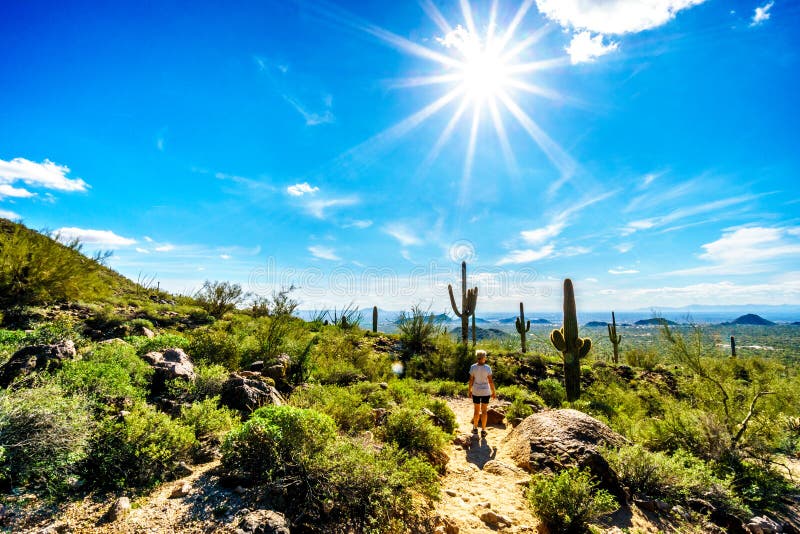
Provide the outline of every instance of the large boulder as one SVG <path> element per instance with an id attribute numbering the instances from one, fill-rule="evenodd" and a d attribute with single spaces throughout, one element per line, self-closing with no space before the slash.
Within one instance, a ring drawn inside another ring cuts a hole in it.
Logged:
<path id="1" fill-rule="evenodd" d="M 47 345 L 36 345 L 25 347 L 15 352 L 7 362 L 0 367 L 0 387 L 6 388 L 18 377 L 27 375 L 33 372 L 60 367 L 64 360 L 73 359 L 76 355 L 76 350 L 73 341 L 67 340 L 55 344 Z"/>
<path id="2" fill-rule="evenodd" d="M 149 363 L 154 369 L 151 388 L 153 394 L 158 394 L 163 393 L 166 389 L 166 383 L 171 380 L 180 379 L 194 382 L 195 378 L 194 366 L 188 355 L 181 348 L 171 348 L 166 350 L 162 353 L 158 352 L 150 352 L 144 355 L 143 359 Z"/>
<path id="3" fill-rule="evenodd" d="M 236 533 L 251 534 L 290 534 L 290 525 L 288 520 L 281 513 L 270 510 L 255 510 L 242 517 L 239 523 L 239 527 Z"/>
<path id="4" fill-rule="evenodd" d="M 599 481 L 600 485 L 624 501 L 626 497 L 618 477 L 597 449 L 600 445 L 620 446 L 626 443 L 625 438 L 615 432 L 603 423 L 582 412 L 571 409 L 548 410 L 534 414 L 525 419 L 505 438 L 506 446 L 510 456 L 518 466 L 532 472 L 545 470 L 555 472 L 574 466 L 590 470 Z"/>
<path id="5" fill-rule="evenodd" d="M 266 382 L 257 372 L 242 372 L 240 373 L 232 373 L 222 386 L 220 399 L 222 404 L 234 409 L 249 413 L 262 406 L 270 404 L 280 405 L 285 404 L 285 400 L 277 389 Z"/>

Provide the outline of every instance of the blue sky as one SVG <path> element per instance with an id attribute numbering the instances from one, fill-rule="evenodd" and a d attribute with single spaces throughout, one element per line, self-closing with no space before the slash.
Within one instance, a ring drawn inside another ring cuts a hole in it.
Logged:
<path id="1" fill-rule="evenodd" d="M 87 250 L 114 249 L 110 265 L 132 279 L 153 277 L 171 291 L 192 292 L 206 279 L 237 281 L 259 294 L 293 282 L 306 309 L 354 303 L 398 310 L 419 302 L 444 310 L 447 305 L 446 285 L 459 277 L 458 260 L 467 258 L 485 310 L 512 310 L 520 299 L 532 310 L 559 309 L 561 279 L 572 277 L 581 306 L 594 310 L 711 304 L 800 304 L 800 111 L 796 96 L 800 91 L 800 5 L 791 1 L 649 0 L 539 0 L 466 3 L 424 0 L 417 2 L 248 2 L 231 9 L 218 3 L 122 2 L 19 2 L 6 5 L 0 25 L 0 215 L 84 240 Z"/>

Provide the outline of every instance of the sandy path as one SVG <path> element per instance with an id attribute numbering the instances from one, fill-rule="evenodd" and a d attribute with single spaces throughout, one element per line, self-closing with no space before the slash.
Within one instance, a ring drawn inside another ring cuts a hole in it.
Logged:
<path id="1" fill-rule="evenodd" d="M 450 457 L 446 474 L 442 481 L 442 500 L 436 505 L 436 513 L 451 524 L 459 527 L 459 534 L 483 533 L 499 531 L 511 533 L 536 532 L 537 522 L 529 511 L 523 493 L 530 476 L 518 467 L 502 453 L 501 442 L 513 429 L 509 426 L 489 427 L 487 438 L 474 438 L 468 451 L 457 445 L 451 445 L 448 452 Z M 473 410 L 471 400 L 466 398 L 456 398 L 447 400 L 457 419 L 459 434 L 469 434 L 471 430 L 471 421 Z M 489 511 L 509 521 L 497 521 Z"/>

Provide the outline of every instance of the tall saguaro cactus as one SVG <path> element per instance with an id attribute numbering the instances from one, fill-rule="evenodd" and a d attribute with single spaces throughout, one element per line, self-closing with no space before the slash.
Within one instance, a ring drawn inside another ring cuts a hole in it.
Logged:
<path id="1" fill-rule="evenodd" d="M 580 360 L 588 354 L 592 345 L 591 339 L 578 337 L 578 325 L 573 285 L 571 279 L 565 279 L 564 284 L 563 309 L 564 316 L 562 329 L 552 330 L 550 337 L 551 343 L 562 353 L 564 362 L 564 377 L 567 400 L 571 402 L 580 399 Z"/>
<path id="2" fill-rule="evenodd" d="M 373 333 L 377 333 L 378 329 L 378 310 L 377 306 L 374 306 L 372 312 L 372 329 Z"/>
<path id="3" fill-rule="evenodd" d="M 609 338 L 612 344 L 613 348 L 613 363 L 619 363 L 619 345 L 623 336 L 617 334 L 615 318 L 614 312 L 612 310 L 612 323 L 607 325 Z"/>
<path id="4" fill-rule="evenodd" d="M 734 336 L 730 336 L 731 356 L 731 358 L 735 358 L 737 356 L 736 351 L 736 347 L 735 338 Z"/>
<path id="5" fill-rule="evenodd" d="M 523 354 L 527 352 L 526 339 L 526 334 L 530 329 L 530 321 L 528 320 L 526 324 L 524 313 L 524 307 L 522 302 L 520 302 L 520 314 L 515 323 L 516 329 L 521 337 L 521 350 Z"/>
<path id="6" fill-rule="evenodd" d="M 474 314 L 478 293 L 478 287 L 467 290 L 467 273 L 466 262 L 462 260 L 462 279 L 461 302 L 461 312 L 456 303 L 452 287 L 452 285 L 448 285 L 448 289 L 452 308 L 455 314 L 461 318 L 462 330 L 462 343 L 466 346 L 468 342 L 469 320 L 470 316 Z"/>

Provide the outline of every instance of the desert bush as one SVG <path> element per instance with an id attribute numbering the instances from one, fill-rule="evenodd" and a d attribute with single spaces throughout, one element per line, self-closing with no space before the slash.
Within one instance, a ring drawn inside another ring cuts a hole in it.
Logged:
<path id="1" fill-rule="evenodd" d="M 94 300 L 107 294 L 107 286 L 103 281 L 101 261 L 108 256 L 100 254 L 90 259 L 81 253 L 82 246 L 77 239 L 64 244 L 19 225 L 9 232 L 0 230 L 0 309 L 16 306 L 24 306 L 81 300 Z"/>
<path id="2" fill-rule="evenodd" d="M 653 348 L 632 347 L 625 351 L 624 356 L 629 366 L 641 368 L 652 371 L 659 362 L 659 357 L 657 351 Z"/>
<path id="3" fill-rule="evenodd" d="M 65 488 L 67 477 L 74 472 L 76 464 L 84 457 L 93 425 L 89 405 L 86 399 L 79 395 L 68 395 L 57 383 L 42 379 L 39 385 L 30 388 L 0 391 L 0 481 L 8 485 L 30 484 L 40 486 L 48 492 L 57 493 Z"/>
<path id="4" fill-rule="evenodd" d="M 98 344 L 80 360 L 74 360 L 65 362 L 61 371 L 57 376 L 67 391 L 83 393 L 96 401 L 101 408 L 107 404 L 124 405 L 126 400 L 143 399 L 146 393 L 146 387 L 152 374 L 152 368 L 136 355 L 135 349 L 131 345 L 120 343 Z"/>
<path id="5" fill-rule="evenodd" d="M 604 451 L 604 455 L 613 469 L 617 472 L 623 485 L 629 488 L 632 493 L 665 500 L 669 502 L 684 504 L 691 498 L 703 498 L 718 508 L 743 517 L 749 513 L 742 500 L 737 496 L 732 484 L 732 478 L 719 478 L 713 471 L 712 467 L 685 451 L 680 450 L 671 456 L 661 452 L 650 452 L 640 445 L 632 445 Z"/>
<path id="6" fill-rule="evenodd" d="M 210 315 L 220 320 L 225 313 L 235 310 L 237 305 L 243 302 L 247 295 L 243 290 L 240 284 L 225 282 L 206 280 L 199 291 L 195 295 L 195 299 L 201 308 L 202 308 Z"/>
<path id="7" fill-rule="evenodd" d="M 375 424 L 371 406 L 365 403 L 364 397 L 352 388 L 330 385 L 317 385 L 295 391 L 290 398 L 290 403 L 300 408 L 314 409 L 331 417 L 336 423 L 339 429 L 346 433 L 353 434 L 369 429 Z"/>
<path id="8" fill-rule="evenodd" d="M 618 508 L 614 497 L 606 491 L 597 489 L 597 483 L 593 481 L 589 472 L 574 467 L 562 471 L 556 475 L 540 473 L 532 475 L 527 494 L 528 502 L 533 512 L 553 534 L 562 533 L 582 533 L 588 531 L 588 524 L 604 515 L 614 512 Z"/>
<path id="9" fill-rule="evenodd" d="M 561 382 L 553 378 L 548 378 L 539 381 L 537 384 L 539 396 L 542 398 L 546 405 L 552 408 L 559 408 L 566 400 L 566 390 Z"/>
<path id="10" fill-rule="evenodd" d="M 250 419 L 238 428 L 229 433 L 223 444 L 222 465 L 226 470 L 239 473 L 251 480 L 259 482 L 268 482 L 283 477 L 305 472 L 316 455 L 320 454 L 336 437 L 336 427 L 333 419 L 314 410 L 285 406 L 267 406 L 254 411 Z"/>
<path id="11" fill-rule="evenodd" d="M 239 368 L 241 357 L 240 343 L 236 336 L 224 330 L 220 329 L 215 326 L 200 327 L 191 333 L 188 351 L 196 361 L 202 361 L 212 364 L 220 364 L 231 370 L 235 370 Z"/>
<path id="12" fill-rule="evenodd" d="M 442 469 L 446 461 L 444 449 L 448 441 L 446 433 L 434 425 L 432 421 L 418 409 L 407 407 L 401 407 L 392 411 L 378 433 L 381 439 L 396 446 L 414 456 L 422 458 Z"/>
<path id="13" fill-rule="evenodd" d="M 180 418 L 181 422 L 193 429 L 197 440 L 218 439 L 238 425 L 239 419 L 238 412 L 219 405 L 219 397 L 209 397 L 182 408 Z"/>
<path id="14" fill-rule="evenodd" d="M 107 416 L 101 421 L 91 441 L 88 458 L 83 462 L 83 473 L 97 488 L 147 488 L 168 477 L 178 461 L 188 459 L 196 442 L 193 429 L 142 402 L 136 404 L 127 415 Z"/>
<path id="15" fill-rule="evenodd" d="M 505 415 L 510 420 L 520 418 L 518 419 L 523 419 L 533 414 L 534 410 L 530 405 L 525 403 L 521 398 L 516 397 L 508 408 Z"/>
<path id="16" fill-rule="evenodd" d="M 410 313 L 403 311 L 398 320 L 397 325 L 399 336 L 403 349 L 404 360 L 408 360 L 413 355 L 424 355 L 430 353 L 435 348 L 434 340 L 442 331 L 441 327 L 437 324 L 435 315 L 428 310 L 424 310 L 418 305 L 412 307 Z"/>
<path id="17" fill-rule="evenodd" d="M 142 355 L 154 351 L 162 351 L 171 348 L 180 348 L 187 351 L 191 342 L 184 336 L 179 334 L 169 333 L 163 333 L 151 338 L 144 336 L 128 336 L 124 340 L 135 347 L 137 354 Z"/>
<path id="18" fill-rule="evenodd" d="M 414 381 L 414 388 L 421 393 L 433 396 L 442 396 L 451 397 L 466 396 L 469 386 L 465 383 L 461 383 L 450 380 L 443 380 L 442 379 L 429 381 Z"/>
<path id="19" fill-rule="evenodd" d="M 73 341 L 78 346 L 83 345 L 84 339 L 80 332 L 79 326 L 69 315 L 59 315 L 49 321 L 40 323 L 36 325 L 32 332 L 26 334 L 23 342 L 25 345 L 48 344 L 53 344 L 69 340 Z"/>

